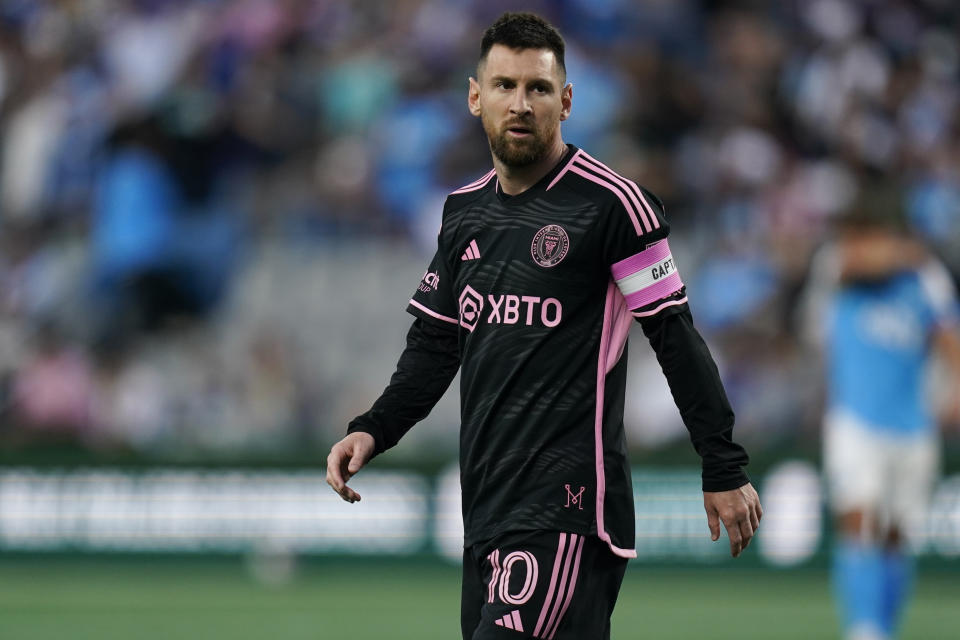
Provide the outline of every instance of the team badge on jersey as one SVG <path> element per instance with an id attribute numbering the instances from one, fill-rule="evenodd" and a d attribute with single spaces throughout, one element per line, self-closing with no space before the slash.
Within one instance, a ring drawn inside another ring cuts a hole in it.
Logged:
<path id="1" fill-rule="evenodd" d="M 569 250 L 569 237 L 567 233 L 561 226 L 552 224 L 541 228 L 535 235 L 531 247 L 531 254 L 535 262 L 542 267 L 553 267 L 563 260 Z"/>

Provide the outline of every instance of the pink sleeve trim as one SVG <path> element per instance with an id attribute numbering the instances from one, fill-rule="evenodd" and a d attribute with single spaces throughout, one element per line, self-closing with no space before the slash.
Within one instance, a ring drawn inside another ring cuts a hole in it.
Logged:
<path id="1" fill-rule="evenodd" d="M 654 310 L 639 312 L 632 312 L 632 315 L 637 318 L 647 317 L 655 315 L 665 308 L 682 305 L 688 302 L 688 299 L 685 295 L 682 299 L 667 301 L 653 309 Z"/>
<path id="2" fill-rule="evenodd" d="M 665 298 L 680 290 L 684 286 L 678 272 L 674 271 L 673 273 L 662 280 L 653 285 L 631 294 L 626 297 L 628 308 L 632 310 L 646 306 L 661 299 Z"/>
<path id="3" fill-rule="evenodd" d="M 439 314 L 412 299 L 408 302 L 411 305 L 432 317 L 453 324 L 459 324 L 458 320 Z"/>
<path id="4" fill-rule="evenodd" d="M 663 239 L 651 245 L 642 251 L 612 265 L 611 270 L 615 280 L 620 280 L 654 264 L 666 258 L 671 252 L 667 240 Z"/>
<path id="5" fill-rule="evenodd" d="M 636 549 L 623 549 L 614 544 L 610 535 L 605 528 L 604 502 L 606 485 L 605 478 L 603 436 L 602 438 L 606 376 L 611 367 L 611 355 L 621 353 L 626 340 L 629 325 L 625 326 L 626 331 L 618 331 L 619 317 L 627 312 L 624 307 L 625 301 L 615 283 L 611 281 L 608 286 L 605 304 L 598 362 L 595 413 L 595 468 L 597 484 L 595 514 L 598 538 L 605 543 L 615 555 L 625 558 L 637 558 Z"/>
<path id="6" fill-rule="evenodd" d="M 452 192 L 451 195 L 456 194 L 465 193 L 483 188 L 495 174 L 495 169 L 492 170 L 479 179 Z"/>

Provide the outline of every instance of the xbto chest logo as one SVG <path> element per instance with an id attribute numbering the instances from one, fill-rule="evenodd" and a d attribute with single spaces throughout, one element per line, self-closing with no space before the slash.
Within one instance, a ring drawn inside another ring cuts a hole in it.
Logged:
<path id="1" fill-rule="evenodd" d="M 541 325 L 550 328 L 557 326 L 562 320 L 562 304 L 555 298 L 542 298 L 535 296 L 504 294 L 489 294 L 485 297 L 466 284 L 459 297 L 459 325 L 472 332 L 485 317 L 486 324 L 522 325 L 527 326 Z"/>

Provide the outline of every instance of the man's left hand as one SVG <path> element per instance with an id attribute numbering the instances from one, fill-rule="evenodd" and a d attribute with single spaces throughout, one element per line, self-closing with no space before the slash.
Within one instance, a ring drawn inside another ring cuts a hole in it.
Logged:
<path id="1" fill-rule="evenodd" d="M 747 483 L 740 488 L 721 492 L 704 492 L 704 505 L 713 542 L 720 538 L 720 522 L 724 523 L 730 542 L 731 555 L 736 558 L 748 545 L 758 528 L 763 513 L 758 494 L 751 484 Z"/>

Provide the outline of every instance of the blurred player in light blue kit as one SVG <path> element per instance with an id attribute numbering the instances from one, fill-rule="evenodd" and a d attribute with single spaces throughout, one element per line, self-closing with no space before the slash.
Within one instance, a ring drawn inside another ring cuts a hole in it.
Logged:
<path id="1" fill-rule="evenodd" d="M 895 637 L 900 613 L 909 595 L 912 570 L 906 535 L 921 526 L 940 462 L 938 430 L 927 383 L 931 355 L 938 355 L 956 380 L 960 380 L 960 346 L 956 292 L 949 274 L 907 230 L 900 191 L 872 184 L 840 220 L 835 243 L 821 252 L 813 269 L 833 272 L 834 284 L 824 328 L 828 378 L 828 402 L 824 425 L 824 459 L 831 505 L 837 528 L 832 578 L 847 640 L 877 640 Z M 954 421 L 960 411 L 955 391 L 948 411 Z"/>

